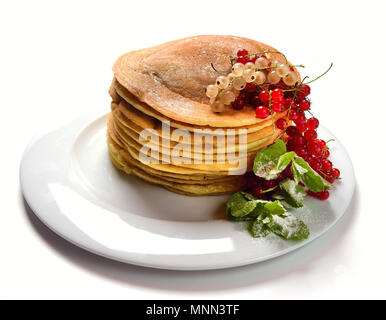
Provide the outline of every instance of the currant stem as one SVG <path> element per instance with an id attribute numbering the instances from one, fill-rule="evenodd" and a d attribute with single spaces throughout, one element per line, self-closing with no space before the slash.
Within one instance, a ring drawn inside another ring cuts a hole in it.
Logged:
<path id="1" fill-rule="evenodd" d="M 324 176 L 328 178 L 329 178 L 331 177 L 327 175 L 324 171 L 320 170 L 319 172 Z"/>
<path id="2" fill-rule="evenodd" d="M 219 74 L 223 76 L 227 76 L 227 74 L 225 73 L 219 72 L 214 66 L 212 62 L 211 65 L 211 66 L 214 71 Z"/>
<path id="3" fill-rule="evenodd" d="M 269 109 L 271 114 L 271 118 L 273 127 L 273 135 L 276 131 L 275 128 L 274 115 L 272 108 L 272 90 L 269 90 Z"/>
<path id="4" fill-rule="evenodd" d="M 327 70 L 323 73 L 314 79 L 304 84 L 308 84 L 307 85 L 317 80 L 329 72 L 333 65 L 333 63 L 331 63 L 331 64 Z"/>
<path id="5" fill-rule="evenodd" d="M 274 190 L 278 187 L 278 185 L 273 187 L 272 188 L 261 191 L 261 193 L 266 193 L 270 192 Z"/>
<path id="6" fill-rule="evenodd" d="M 262 52 L 256 53 L 246 55 L 246 57 L 257 56 L 255 55 L 260 55 L 268 53 L 274 53 L 282 55 L 285 59 L 287 64 L 288 62 L 288 61 L 285 55 L 282 53 L 278 51 L 266 51 Z M 240 57 L 230 56 L 231 63 L 233 66 L 233 62 L 239 58 Z"/>
<path id="7" fill-rule="evenodd" d="M 290 106 L 288 110 L 287 119 L 286 118 L 287 123 L 289 122 L 289 118 L 292 107 L 294 103 L 294 99 L 296 98 L 296 91 L 292 90 L 288 90 L 290 91 L 294 91 L 293 97 L 293 101 L 292 99 Z"/>

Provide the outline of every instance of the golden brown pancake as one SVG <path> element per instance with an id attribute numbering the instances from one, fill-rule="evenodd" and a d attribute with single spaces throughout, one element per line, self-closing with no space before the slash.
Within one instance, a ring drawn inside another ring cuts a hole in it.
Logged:
<path id="1" fill-rule="evenodd" d="M 169 42 L 156 46 L 127 53 L 119 57 L 113 67 L 114 75 L 118 82 L 140 101 L 144 103 L 163 115 L 180 122 L 199 125 L 208 125 L 214 127 L 236 127 L 255 124 L 263 121 L 255 117 L 254 107 L 246 107 L 241 110 L 235 110 L 228 108 L 226 112 L 219 114 L 213 113 L 209 107 L 209 101 L 205 94 L 205 90 L 208 85 L 214 83 L 218 75 L 211 66 L 211 62 L 221 73 L 229 73 L 231 69 L 229 57 L 234 56 L 239 48 L 244 48 L 250 52 L 278 51 L 275 49 L 262 43 L 249 39 L 231 36 L 206 35 L 186 38 Z M 271 54 L 270 58 L 285 62 L 285 58 L 279 54 Z"/>
<path id="2" fill-rule="evenodd" d="M 218 73 L 211 67 L 212 63 L 219 72 L 227 74 L 231 71 L 230 56 L 234 56 L 239 48 L 244 48 L 250 52 L 256 53 L 277 50 L 265 44 L 249 39 L 231 36 L 196 36 L 169 42 L 153 47 L 130 52 L 119 57 L 113 67 L 114 77 L 109 92 L 112 99 L 111 110 L 108 120 L 107 143 L 112 163 L 119 169 L 129 174 L 135 175 L 146 181 L 163 186 L 171 191 L 189 195 L 213 195 L 233 192 L 241 190 L 245 181 L 243 175 L 232 175 L 239 164 L 230 162 L 225 150 L 234 152 L 241 161 L 245 160 L 247 172 L 251 170 L 256 153 L 272 143 L 285 133 L 277 128 L 273 125 L 278 119 L 288 116 L 285 111 L 263 120 L 256 117 L 254 108 L 247 105 L 241 110 L 235 110 L 228 106 L 224 112 L 214 113 L 211 109 L 205 93 L 207 85 L 214 83 Z M 178 146 L 188 148 L 188 152 L 181 154 L 178 163 L 170 157 Z M 267 59 L 287 62 L 280 53 L 266 53 Z M 190 139 L 184 140 L 178 134 L 182 128 L 191 134 Z M 235 134 L 235 145 L 229 148 L 227 143 L 233 141 L 227 134 L 231 129 Z M 140 134 L 150 129 L 153 136 L 143 139 Z M 144 147 L 149 147 L 158 151 L 150 156 Z M 210 140 L 193 139 L 193 132 L 199 137 Z M 171 159 L 170 163 L 163 163 L 161 159 Z M 213 159 L 213 163 L 205 163 L 205 159 Z M 245 135 L 246 143 L 242 144 L 242 135 Z M 150 162 L 142 161 L 146 154 Z M 197 133 L 197 130 L 206 130 L 205 133 Z M 197 163 L 196 159 L 202 159 L 202 163 Z M 225 144 L 220 143 L 223 135 Z"/>
<path id="3" fill-rule="evenodd" d="M 170 190 L 179 193 L 187 195 L 214 195 L 234 192 L 238 190 L 244 185 L 244 178 L 234 176 L 232 180 L 210 180 L 205 181 L 201 180 L 198 184 L 191 181 L 181 181 L 177 179 L 173 179 L 148 173 L 147 171 L 143 170 L 138 166 L 136 166 L 129 162 L 125 162 L 122 158 L 119 157 L 120 150 L 118 145 L 113 144 L 108 136 L 108 142 L 109 154 L 114 165 L 119 169 L 129 174 L 133 174 L 150 183 L 161 185 Z"/>

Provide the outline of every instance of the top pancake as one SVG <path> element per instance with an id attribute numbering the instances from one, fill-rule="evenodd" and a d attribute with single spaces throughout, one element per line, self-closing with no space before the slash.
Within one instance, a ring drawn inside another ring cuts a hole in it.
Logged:
<path id="1" fill-rule="evenodd" d="M 234 56 L 239 48 L 244 48 L 252 53 L 277 50 L 269 46 L 254 40 L 232 36 L 205 35 L 186 38 L 169 42 L 156 46 L 127 53 L 118 58 L 113 67 L 113 71 L 117 81 L 138 99 L 165 116 L 180 122 L 202 126 L 221 127 L 236 127 L 252 125 L 263 121 L 255 116 L 255 109 L 248 106 L 240 110 L 234 110 L 229 107 L 223 112 L 219 114 L 212 112 L 205 91 L 207 86 L 214 83 L 216 78 L 219 74 L 212 69 L 211 62 L 222 74 L 231 72 L 230 56 Z M 268 54 L 268 60 L 286 61 L 281 54 Z"/>

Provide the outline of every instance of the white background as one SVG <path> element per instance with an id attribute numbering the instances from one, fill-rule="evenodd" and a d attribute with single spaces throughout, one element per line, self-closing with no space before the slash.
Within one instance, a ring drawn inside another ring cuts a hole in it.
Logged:
<path id="1" fill-rule="evenodd" d="M 1 155 L 0 196 L 0 298 L 113 298 L 136 299 L 167 298 L 269 299 L 288 298 L 385 298 L 386 236 L 384 132 L 386 127 L 385 80 L 385 6 L 383 1 L 225 1 L 0 1 L 0 95 L 1 117 L 0 123 Z M 108 87 L 112 77 L 111 67 L 117 57 L 124 52 L 196 34 L 229 34 L 245 36 L 267 43 L 286 53 L 292 62 L 307 65 L 302 74 L 317 75 L 333 61 L 335 66 L 328 75 L 312 85 L 313 110 L 323 124 L 333 132 L 345 146 L 353 160 L 357 181 L 355 198 L 346 215 L 330 232 L 306 247 L 285 256 L 260 264 L 228 270 L 204 272 L 182 272 L 154 270 L 126 265 L 95 256 L 71 245 L 51 232 L 25 207 L 19 186 L 18 169 L 23 150 L 33 134 L 45 127 L 54 127 L 95 109 L 109 109 Z"/>

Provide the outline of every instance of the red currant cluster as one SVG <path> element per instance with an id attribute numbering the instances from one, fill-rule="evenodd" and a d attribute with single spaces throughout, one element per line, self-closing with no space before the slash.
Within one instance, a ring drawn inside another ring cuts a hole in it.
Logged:
<path id="1" fill-rule="evenodd" d="M 326 180 L 331 183 L 340 177 L 340 173 L 339 169 L 333 167 L 332 161 L 328 160 L 330 152 L 326 142 L 321 139 L 317 139 L 318 135 L 316 130 L 319 125 L 319 120 L 313 117 L 307 120 L 302 118 L 299 120 L 294 120 L 296 126 L 289 126 L 286 131 L 288 137 L 287 148 L 288 151 L 295 151 L 296 154 L 308 162 L 310 166 Z M 329 195 L 328 190 L 315 193 L 308 190 L 308 194 L 322 200 L 328 199 Z"/>
<path id="2" fill-rule="evenodd" d="M 237 52 L 237 57 L 238 57 L 236 62 L 244 64 L 244 65 L 249 62 L 255 63 L 258 57 L 257 55 L 250 57 L 247 55 L 249 54 L 247 50 L 245 49 L 239 49 Z"/>
<path id="3" fill-rule="evenodd" d="M 286 118 L 280 118 L 275 122 L 275 126 L 282 130 L 286 129 L 287 139 L 287 151 L 293 151 L 300 157 L 307 161 L 311 167 L 329 182 L 332 183 L 340 177 L 340 171 L 333 167 L 332 161 L 328 160 L 330 153 L 326 141 L 318 139 L 317 129 L 319 125 L 318 119 L 314 117 L 307 119 L 305 113 L 310 110 L 311 104 L 309 97 L 311 89 L 307 84 L 288 83 L 282 79 L 275 84 L 269 83 L 264 86 L 258 86 L 252 82 L 247 84 L 245 88 L 232 104 L 233 108 L 238 110 L 243 108 L 245 104 L 253 105 L 256 109 L 256 116 L 261 119 L 265 119 L 274 113 L 280 113 L 286 111 Z M 252 174 L 247 176 L 246 190 L 259 198 L 265 198 L 270 194 L 262 191 L 278 187 L 280 181 L 292 177 L 291 169 L 288 167 L 277 180 L 268 181 L 259 178 Z M 248 52 L 243 49 L 238 51 L 238 55 L 237 62 L 244 64 L 251 62 L 255 63 L 260 56 L 255 56 L 252 58 L 248 58 Z M 328 199 L 329 195 L 328 189 L 317 193 L 308 191 L 309 194 L 322 200 Z M 262 71 L 267 73 L 273 72 L 268 68 Z M 288 126 L 291 120 L 295 125 Z M 267 66 L 271 66 L 270 62 Z"/>
<path id="4" fill-rule="evenodd" d="M 273 74 L 271 81 L 269 81 L 262 85 L 259 85 L 253 82 L 246 83 L 245 88 L 241 90 L 239 95 L 232 104 L 232 107 L 237 110 L 241 109 L 246 105 L 250 105 L 256 107 L 256 116 L 261 119 L 265 119 L 273 113 L 279 113 L 289 109 L 291 105 L 291 100 L 284 97 L 282 89 L 291 89 L 292 87 L 288 85 L 293 83 L 285 83 L 285 79 L 281 79 L 276 73 L 282 68 L 288 68 L 287 72 L 294 72 L 294 69 L 284 64 L 280 64 L 276 61 L 270 62 L 266 59 L 266 55 L 264 54 L 249 56 L 248 51 L 244 49 L 240 49 L 237 53 L 238 58 L 237 58 L 236 63 L 240 63 L 244 65 L 258 62 L 260 58 L 267 63 L 264 69 L 264 66 L 261 71 L 265 73 L 266 76 Z M 286 119 L 279 119 L 276 124 L 279 129 L 285 129 L 286 125 Z M 287 92 L 286 96 L 290 97 L 294 94 Z"/>
<path id="5" fill-rule="evenodd" d="M 306 98 L 310 93 L 310 89 L 308 85 L 302 85 L 299 91 L 292 95 L 294 97 L 286 97 L 281 89 L 276 89 L 271 92 L 272 105 L 272 109 L 276 111 L 276 105 L 280 105 L 280 110 L 289 110 L 289 120 L 293 121 L 295 125 L 287 126 L 287 120 L 282 118 L 276 121 L 276 126 L 280 129 L 286 129 L 287 141 L 287 151 L 293 151 L 300 157 L 307 161 L 311 167 L 329 182 L 332 183 L 341 176 L 339 169 L 333 167 L 332 161 L 328 160 L 330 152 L 325 140 L 318 139 L 317 129 L 319 125 L 318 119 L 314 117 L 307 119 L 304 112 L 310 110 L 310 102 Z M 253 175 L 247 176 L 247 191 L 259 198 L 265 197 L 266 194 L 261 191 L 277 187 L 282 180 L 293 177 L 289 167 L 284 171 L 277 180 L 268 181 L 259 178 Z M 308 191 L 308 194 L 322 200 L 328 199 L 329 195 L 328 189 L 317 193 Z M 262 101 L 266 101 L 268 94 L 266 91 L 261 91 L 258 98 Z M 256 110 L 268 110 L 264 112 L 269 112 L 267 107 L 262 106 Z"/>

